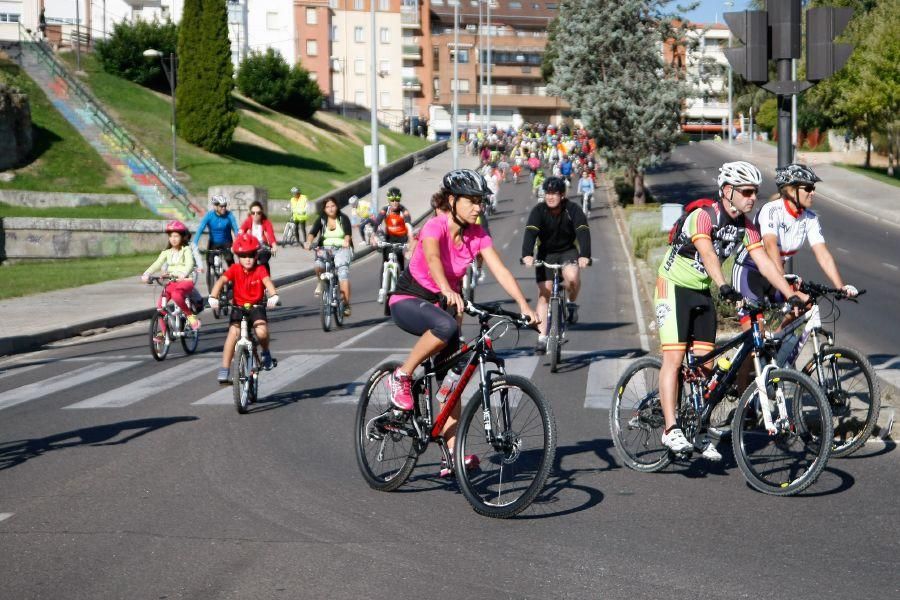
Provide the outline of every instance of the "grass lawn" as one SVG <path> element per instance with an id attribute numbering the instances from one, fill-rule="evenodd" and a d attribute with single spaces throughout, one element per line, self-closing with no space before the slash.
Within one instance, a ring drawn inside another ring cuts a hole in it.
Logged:
<path id="1" fill-rule="evenodd" d="M 37 85 L 12 62 L 0 57 L 0 80 L 23 89 L 29 95 L 34 144 L 28 165 L 17 169 L 15 179 L 10 182 L 0 182 L 1 189 L 39 190 L 44 191 L 117 193 L 129 191 L 114 172 L 53 106 Z"/>
<path id="2" fill-rule="evenodd" d="M 311 199 L 366 174 L 368 170 L 363 164 L 362 147 L 369 135 L 367 123 L 345 120 L 330 114 L 318 113 L 311 124 L 237 98 L 236 103 L 240 113 L 240 124 L 231 147 L 224 154 L 212 154 L 181 139 L 177 139 L 178 169 L 188 176 L 184 183 L 193 194 L 205 195 L 208 187 L 214 185 L 240 184 L 267 187 L 271 198 L 287 198 L 291 187 L 299 184 Z M 93 92 L 160 161 L 167 165 L 171 156 L 170 117 L 170 99 L 145 88 L 104 72 L 92 55 L 82 56 L 82 66 L 87 75 L 86 80 Z M 390 161 L 428 145 L 426 140 L 381 129 L 381 133 Z M 74 57 L 62 55 L 70 64 Z"/>
<path id="3" fill-rule="evenodd" d="M 7 217 L 46 217 L 69 218 L 102 219 L 164 219 L 165 217 L 159 216 L 151 212 L 139 202 L 127 204 L 115 204 L 98 206 L 38 208 L 15 206 L 0 202 L 0 218 Z"/>
<path id="4" fill-rule="evenodd" d="M 879 181 L 885 183 L 895 186 L 900 186 L 900 168 L 895 167 L 894 177 L 888 176 L 886 167 L 873 167 L 867 168 L 857 165 L 852 165 L 841 163 L 834 163 L 838 166 L 848 170 L 854 172 L 864 175 Z"/>
<path id="5" fill-rule="evenodd" d="M 43 292 L 79 286 L 132 276 L 138 277 L 157 257 L 159 253 L 128 256 L 61 260 L 37 260 L 9 265 L 0 265 L 0 299 L 18 297 Z"/>

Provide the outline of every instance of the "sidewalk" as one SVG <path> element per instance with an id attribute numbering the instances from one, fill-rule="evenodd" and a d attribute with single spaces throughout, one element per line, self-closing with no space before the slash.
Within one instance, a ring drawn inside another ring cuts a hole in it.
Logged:
<path id="1" fill-rule="evenodd" d="M 0 338 L 0 356 L 30 351 L 49 343 L 101 329 L 114 327 L 150 318 L 160 287 L 143 285 L 139 280 L 139 272 L 132 277 L 74 288 L 60 290 L 0 301 L 0 311 L 7 316 L 3 334 Z M 403 191 L 403 203 L 410 211 L 414 220 L 420 219 L 430 212 L 430 198 L 439 188 L 442 176 L 452 168 L 452 153 L 448 150 L 417 166 L 380 187 L 379 206 L 385 206 L 387 188 L 397 186 Z M 312 276 L 312 254 L 296 246 L 279 249 L 277 256 L 272 259 L 271 267 L 276 287 Z M 373 251 L 361 243 L 358 231 L 354 228 L 354 241 L 357 259 Z M 461 155 L 459 161 L 460 168 L 476 166 L 476 158 Z M 200 292 L 206 294 L 205 276 L 201 276 Z M 204 312 L 200 317 L 210 319 L 210 312 Z M 161 235 L 160 250 L 165 241 Z"/>
<path id="2" fill-rule="evenodd" d="M 817 186 L 817 194 L 877 219 L 900 226 L 900 188 L 831 164 L 835 153 L 800 152 L 797 156 L 797 160 L 812 167 L 822 180 Z M 732 146 L 725 142 L 703 141 L 703 145 L 715 145 L 724 154 L 736 159 L 745 160 L 754 164 L 762 169 L 765 177 L 773 177 L 777 161 L 777 149 L 773 145 L 759 141 L 752 143 L 752 154 L 750 141 L 736 140 Z"/>

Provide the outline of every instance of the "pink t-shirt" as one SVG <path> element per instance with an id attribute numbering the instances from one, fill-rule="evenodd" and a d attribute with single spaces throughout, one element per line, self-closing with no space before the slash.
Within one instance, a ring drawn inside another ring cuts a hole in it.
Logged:
<path id="1" fill-rule="evenodd" d="M 492 247 L 492 239 L 480 225 L 470 225 L 465 230 L 461 243 L 456 244 L 449 230 L 449 215 L 439 215 L 429 220 L 418 234 L 419 243 L 409 264 L 410 273 L 419 284 L 430 291 L 439 292 L 440 288 L 434 281 L 429 270 L 422 243 L 425 239 L 432 238 L 438 240 L 441 260 L 446 278 L 452 289 L 459 290 L 461 281 L 468 266 L 484 248 Z M 412 298 L 412 296 L 397 294 L 391 297 L 390 305 L 402 300 Z"/>

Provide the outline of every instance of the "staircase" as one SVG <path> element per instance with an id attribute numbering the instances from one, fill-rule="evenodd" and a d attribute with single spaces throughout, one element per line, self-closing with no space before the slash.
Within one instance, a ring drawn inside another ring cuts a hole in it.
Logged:
<path id="1" fill-rule="evenodd" d="M 68 70 L 54 54 L 47 44 L 19 24 L 20 42 L 19 63 L 26 72 L 44 92 L 53 105 L 115 171 L 120 174 L 126 184 L 147 208 L 158 215 L 181 220 L 192 220 L 203 214 L 204 210 L 191 201 L 187 191 L 161 164 L 106 112 L 100 103 Z M 77 168 L 77 158 L 73 156 L 73 168 Z"/>

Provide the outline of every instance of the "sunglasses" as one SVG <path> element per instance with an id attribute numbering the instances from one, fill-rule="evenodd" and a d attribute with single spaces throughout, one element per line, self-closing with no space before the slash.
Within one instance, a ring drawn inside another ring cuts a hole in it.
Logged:
<path id="1" fill-rule="evenodd" d="M 815 189 L 815 185 L 811 184 L 805 184 L 807 185 L 803 185 L 799 186 L 799 189 L 801 189 L 808 193 L 812 193 Z"/>
<path id="2" fill-rule="evenodd" d="M 758 188 L 735 188 L 735 191 L 744 197 L 749 198 L 758 194 Z"/>
<path id="3" fill-rule="evenodd" d="M 250 211 L 250 214 L 253 215 L 260 215 L 263 213 L 260 211 Z"/>
<path id="4" fill-rule="evenodd" d="M 236 254 L 236 255 L 239 259 L 242 258 L 254 258 L 256 257 L 256 253 L 251 253 L 247 254 Z"/>
<path id="5" fill-rule="evenodd" d="M 391 202 L 400 202 L 401 200 L 401 198 L 397 197 L 393 197 L 389 198 L 390 203 Z"/>

